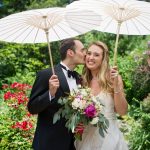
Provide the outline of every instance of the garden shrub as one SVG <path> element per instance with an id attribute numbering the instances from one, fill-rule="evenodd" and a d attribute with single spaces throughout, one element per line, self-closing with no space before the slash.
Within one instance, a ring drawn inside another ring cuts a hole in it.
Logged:
<path id="1" fill-rule="evenodd" d="M 42 69 L 47 68 L 50 66 L 49 54 L 48 53 L 48 48 L 47 44 L 24 44 L 20 45 L 22 44 L 2 43 L 1 41 L 0 46 L 0 52 L 1 50 L 0 57 L 0 61 L 1 59 L 0 66 L 0 79 L 2 80 L 8 77 L 12 76 L 16 76 L 17 73 L 32 72 L 36 72 Z M 53 42 L 51 45 L 52 54 L 53 56 L 53 60 L 54 64 L 58 63 L 60 61 L 59 48 L 59 43 L 57 42 Z"/>
<path id="2" fill-rule="evenodd" d="M 143 100 L 145 101 L 139 102 L 138 100 L 134 99 L 133 98 L 134 104 L 130 105 L 129 111 L 129 115 L 125 117 L 126 122 L 128 125 L 128 127 L 126 129 L 126 136 L 129 142 L 130 148 L 130 150 L 149 150 L 150 146 L 150 133 L 149 135 L 150 127 L 150 106 L 146 104 L 150 104 L 150 94 L 148 97 Z"/>
<path id="3" fill-rule="evenodd" d="M 27 84 L 23 84 L 16 82 L 13 83 L 9 85 L 7 84 L 3 84 L 2 88 L 1 95 L 2 102 L 0 103 L 0 107 L 2 111 L 0 113 L 0 121 L 1 119 L 0 126 L 0 148 L 1 150 L 12 149 L 17 149 L 22 150 L 27 149 L 31 149 L 31 144 L 32 142 L 36 118 L 30 114 L 27 110 L 26 106 L 28 101 L 28 97 L 31 89 L 32 88 L 31 86 Z"/>
<path id="4" fill-rule="evenodd" d="M 146 113 L 150 113 L 150 92 L 147 97 L 143 100 L 143 104 L 142 107 L 143 105 L 143 109 Z"/>
<path id="5" fill-rule="evenodd" d="M 137 52 L 139 51 L 135 51 L 130 54 L 130 55 L 122 57 L 123 56 L 118 56 L 118 64 L 119 72 L 121 75 L 123 79 L 126 96 L 127 99 L 130 104 L 132 103 L 132 99 L 135 98 L 141 101 L 147 96 L 150 91 L 150 70 L 149 57 L 149 53 L 143 51 Z"/>
<path id="6" fill-rule="evenodd" d="M 149 92 L 150 94 L 150 62 L 149 64 L 150 56 L 150 50 L 148 54 L 148 52 L 143 52 L 145 53 L 138 58 L 139 59 L 143 60 L 141 62 L 132 73 L 131 79 L 132 81 L 132 96 L 139 100 L 143 100 L 148 94 Z"/>

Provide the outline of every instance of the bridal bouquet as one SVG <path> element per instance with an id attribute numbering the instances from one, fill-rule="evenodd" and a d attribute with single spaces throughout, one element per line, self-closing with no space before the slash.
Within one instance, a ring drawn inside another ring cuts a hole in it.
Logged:
<path id="1" fill-rule="evenodd" d="M 96 97 L 92 96 L 89 88 L 83 88 L 79 87 L 78 89 L 71 92 L 69 96 L 64 98 L 60 98 L 58 101 L 59 104 L 63 105 L 55 114 L 53 119 L 53 123 L 55 123 L 62 117 L 64 117 L 66 120 L 66 127 L 70 130 L 75 134 L 75 138 L 81 140 L 83 131 L 82 129 L 77 131 L 76 132 L 76 127 L 81 123 L 85 126 L 90 124 L 96 127 L 99 127 L 99 131 L 100 135 L 104 137 L 104 132 L 107 132 L 107 130 L 109 123 L 107 119 L 105 117 L 101 112 L 103 106 Z"/>

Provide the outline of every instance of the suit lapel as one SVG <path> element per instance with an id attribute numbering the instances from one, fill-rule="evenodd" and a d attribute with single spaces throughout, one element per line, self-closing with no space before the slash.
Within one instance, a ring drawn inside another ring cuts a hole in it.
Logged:
<path id="1" fill-rule="evenodd" d="M 59 63 L 55 68 L 55 72 L 58 77 L 60 83 L 60 87 L 63 92 L 66 93 L 70 93 L 69 85 L 68 84 L 65 76 Z"/>

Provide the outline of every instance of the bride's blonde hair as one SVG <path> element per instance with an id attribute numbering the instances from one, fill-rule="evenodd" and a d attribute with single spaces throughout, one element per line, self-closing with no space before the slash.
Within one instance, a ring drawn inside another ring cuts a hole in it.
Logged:
<path id="1" fill-rule="evenodd" d="M 98 42 L 94 42 L 89 45 L 90 48 L 93 45 L 95 45 L 99 47 L 103 50 L 103 56 L 101 65 L 99 69 L 98 76 L 97 75 L 98 80 L 101 90 L 109 92 L 112 92 L 112 89 L 110 79 L 110 73 L 109 58 L 109 53 L 108 48 L 106 44 L 100 41 L 96 41 Z M 90 70 L 85 66 L 84 65 L 83 72 L 83 84 L 84 86 L 88 86 L 88 87 L 90 86 L 90 82 L 92 79 L 92 75 Z"/>

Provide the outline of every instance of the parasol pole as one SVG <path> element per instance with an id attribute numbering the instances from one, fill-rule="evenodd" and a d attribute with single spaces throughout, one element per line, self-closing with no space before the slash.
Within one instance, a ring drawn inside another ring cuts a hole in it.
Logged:
<path id="1" fill-rule="evenodd" d="M 117 50 L 119 38 L 120 29 L 121 25 L 122 22 L 118 22 L 117 30 L 117 34 L 115 43 L 114 54 L 113 62 L 113 66 L 116 66 L 117 64 Z"/>
<path id="2" fill-rule="evenodd" d="M 51 50 L 50 45 L 49 38 L 49 34 L 48 30 L 45 30 L 46 36 L 48 47 L 49 54 L 50 62 L 51 67 L 53 75 L 55 74 L 53 62 Z"/>
<path id="3" fill-rule="evenodd" d="M 48 47 L 49 55 L 50 63 L 52 71 L 53 76 L 55 74 L 53 62 L 51 50 L 50 46 L 49 35 L 49 28 L 50 28 L 48 23 L 47 20 L 47 16 L 44 15 L 43 18 L 45 21 L 45 28 L 44 29 L 46 36 Z"/>

